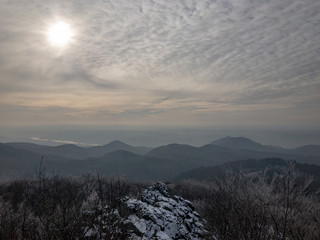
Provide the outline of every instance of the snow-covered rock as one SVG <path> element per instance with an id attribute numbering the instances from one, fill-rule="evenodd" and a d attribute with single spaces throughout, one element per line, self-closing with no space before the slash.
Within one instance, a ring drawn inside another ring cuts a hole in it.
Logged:
<path id="1" fill-rule="evenodd" d="M 91 225 L 86 228 L 86 234 L 85 239 L 96 240 L 106 239 L 151 240 L 199 240 L 210 239 L 204 236 L 208 233 L 204 230 L 203 223 L 191 202 L 184 199 L 178 196 L 171 196 L 168 192 L 166 185 L 163 183 L 159 183 L 144 190 L 141 195 L 140 200 L 132 197 L 125 197 L 120 200 L 117 209 L 113 209 L 107 206 L 103 207 L 99 207 L 94 211 L 87 212 L 86 214 L 93 219 Z"/>
<path id="2" fill-rule="evenodd" d="M 164 183 L 158 183 L 157 184 L 143 191 L 140 200 L 128 197 L 122 199 L 121 201 L 128 212 L 125 218 L 125 223 L 133 225 L 132 239 L 139 239 L 144 240 L 155 239 L 159 240 L 184 239 L 204 239 L 205 232 L 199 215 L 195 210 L 191 202 L 177 196 L 170 196 Z"/>

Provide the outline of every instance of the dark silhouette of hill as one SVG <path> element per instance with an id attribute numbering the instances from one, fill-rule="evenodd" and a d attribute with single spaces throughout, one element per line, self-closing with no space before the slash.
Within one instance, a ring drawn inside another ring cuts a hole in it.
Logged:
<path id="1" fill-rule="evenodd" d="M 279 158 L 287 160 L 294 160 L 314 164 L 320 164 L 320 156 L 312 156 L 296 153 L 294 150 L 284 149 L 272 146 L 265 146 L 254 142 L 246 138 L 234 138 L 228 137 L 213 142 L 221 145 L 210 144 L 199 147 L 195 147 L 187 145 L 177 144 L 171 144 L 153 149 L 146 155 L 149 156 L 160 158 L 174 159 L 183 161 L 195 161 L 206 166 L 210 166 L 220 164 L 226 162 L 247 159 Z M 240 146 L 236 146 L 238 142 Z"/>
<path id="2" fill-rule="evenodd" d="M 25 150 L 21 149 L 18 149 L 8 146 L 5 144 L 0 143 L 0 178 L 22 177 L 25 176 L 34 176 L 39 168 L 40 167 L 40 163 L 42 159 L 42 155 Z M 68 160 L 60 157 L 53 156 L 48 156 L 45 158 L 49 161 L 57 161 L 64 162 Z"/>
<path id="3" fill-rule="evenodd" d="M 46 145 L 41 145 L 32 143 L 24 142 L 8 142 L 10 143 L 5 143 L 5 145 L 15 148 L 31 151 L 32 150 L 44 148 L 49 147 Z"/>
<path id="4" fill-rule="evenodd" d="M 65 145 L 54 146 L 50 146 L 33 150 L 33 151 L 46 156 L 50 155 L 55 156 L 68 158 L 75 159 L 85 159 L 89 157 L 89 155 L 86 149 L 73 144 L 63 144 Z"/>
<path id="5" fill-rule="evenodd" d="M 288 167 L 289 162 L 279 158 L 268 158 L 260 160 L 250 159 L 242 160 L 238 161 L 234 161 L 222 164 L 218 166 L 208 167 L 203 167 L 196 169 L 191 170 L 183 173 L 174 178 L 176 180 L 194 179 L 203 181 L 204 180 L 211 180 L 225 176 L 228 172 L 232 172 L 245 174 L 256 173 L 262 173 L 266 174 L 268 170 L 270 174 L 271 173 L 278 172 L 282 171 Z M 308 175 L 313 177 L 315 181 L 320 188 L 320 166 L 316 165 L 308 164 L 303 164 L 294 162 L 294 170 L 302 174 Z"/>
<path id="6" fill-rule="evenodd" d="M 180 161 L 156 158 L 135 154 L 134 153 L 122 150 L 118 150 L 104 155 L 103 157 L 95 158 L 91 158 L 84 160 L 56 161 L 45 161 L 44 163 L 47 169 L 53 173 L 65 175 L 80 175 L 87 172 L 95 174 L 99 174 L 109 176 L 122 176 L 134 180 L 142 181 L 147 180 L 165 180 L 170 179 L 183 171 L 197 167 L 194 165 L 185 164 Z"/>
<path id="7" fill-rule="evenodd" d="M 3 144 L 0 144 L 0 174 L 3 176 L 9 177 L 13 176 L 24 175 L 30 170 L 30 166 L 34 166 L 36 162 L 36 159 L 40 159 L 38 155 L 24 150 L 18 150 L 14 148 L 9 147 Z"/>
<path id="8" fill-rule="evenodd" d="M 195 147 L 187 145 L 177 144 L 171 144 L 159 147 L 152 150 L 146 156 L 154 157 L 170 159 L 190 162 L 194 162 L 198 164 L 210 165 L 214 165 L 222 163 L 227 161 L 231 161 L 243 157 L 240 152 L 226 148 L 218 146 L 211 145 L 211 144 L 200 147 Z"/>
<path id="9" fill-rule="evenodd" d="M 320 145 L 306 145 L 293 149 L 293 153 L 294 151 L 295 153 L 304 155 L 309 156 L 320 156 Z"/>

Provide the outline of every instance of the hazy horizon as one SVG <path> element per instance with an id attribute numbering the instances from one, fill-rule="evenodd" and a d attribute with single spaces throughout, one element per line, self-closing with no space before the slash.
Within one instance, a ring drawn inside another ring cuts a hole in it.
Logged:
<path id="1" fill-rule="evenodd" d="M 204 128 L 200 129 L 184 128 L 160 128 L 156 129 L 148 128 L 128 128 L 102 127 L 66 126 L 46 126 L 44 127 L 22 128 L 1 129 L 0 142 L 30 142 L 40 144 L 51 145 L 74 144 L 82 146 L 86 146 L 103 145 L 115 140 L 118 140 L 134 146 L 138 146 L 157 147 L 161 145 L 166 145 L 172 143 L 187 144 L 195 146 L 201 146 L 209 143 L 214 140 L 228 136 L 235 137 L 246 137 L 265 145 L 274 145 L 288 148 L 292 148 L 310 144 L 320 144 L 320 129 L 290 129 L 286 128 L 278 129 L 263 128 L 259 129 L 229 128 L 230 129 L 218 128 Z"/>

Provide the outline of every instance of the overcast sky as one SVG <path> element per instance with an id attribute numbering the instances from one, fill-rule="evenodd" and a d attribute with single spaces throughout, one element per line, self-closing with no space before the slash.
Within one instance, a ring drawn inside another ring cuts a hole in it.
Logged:
<path id="1" fill-rule="evenodd" d="M 222 126 L 319 127 L 320 119 L 320 0 L 116 0 L 27 0 L 0 0 L 0 127 L 49 125 L 124 126 L 209 127 Z M 59 20 L 68 23 L 74 34 L 71 42 L 62 48 L 50 45 L 46 35 L 50 26 Z"/>

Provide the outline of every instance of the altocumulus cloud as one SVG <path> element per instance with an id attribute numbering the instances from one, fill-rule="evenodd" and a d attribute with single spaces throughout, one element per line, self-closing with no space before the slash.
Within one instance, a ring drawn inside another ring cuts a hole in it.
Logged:
<path id="1" fill-rule="evenodd" d="M 28 121 L 64 123 L 89 123 L 158 124 L 168 121 L 172 124 L 200 125 L 225 124 L 253 124 L 253 118 L 263 124 L 283 124 L 289 120 L 291 124 L 317 124 L 319 120 L 320 89 L 320 37 L 319 33 L 320 19 L 320 2 L 316 0 L 164 0 L 116 0 L 102 1 L 82 0 L 62 1 L 32 0 L 25 2 L 16 0 L 8 1 L 0 0 L 0 32 L 0 90 L 1 94 L 0 107 L 7 114 L 0 119 L 1 124 L 11 123 L 24 116 Z M 74 41 L 62 51 L 49 47 L 45 35 L 49 24 L 58 20 L 68 21 L 75 32 Z M 187 120 L 181 124 L 181 117 Z"/>

